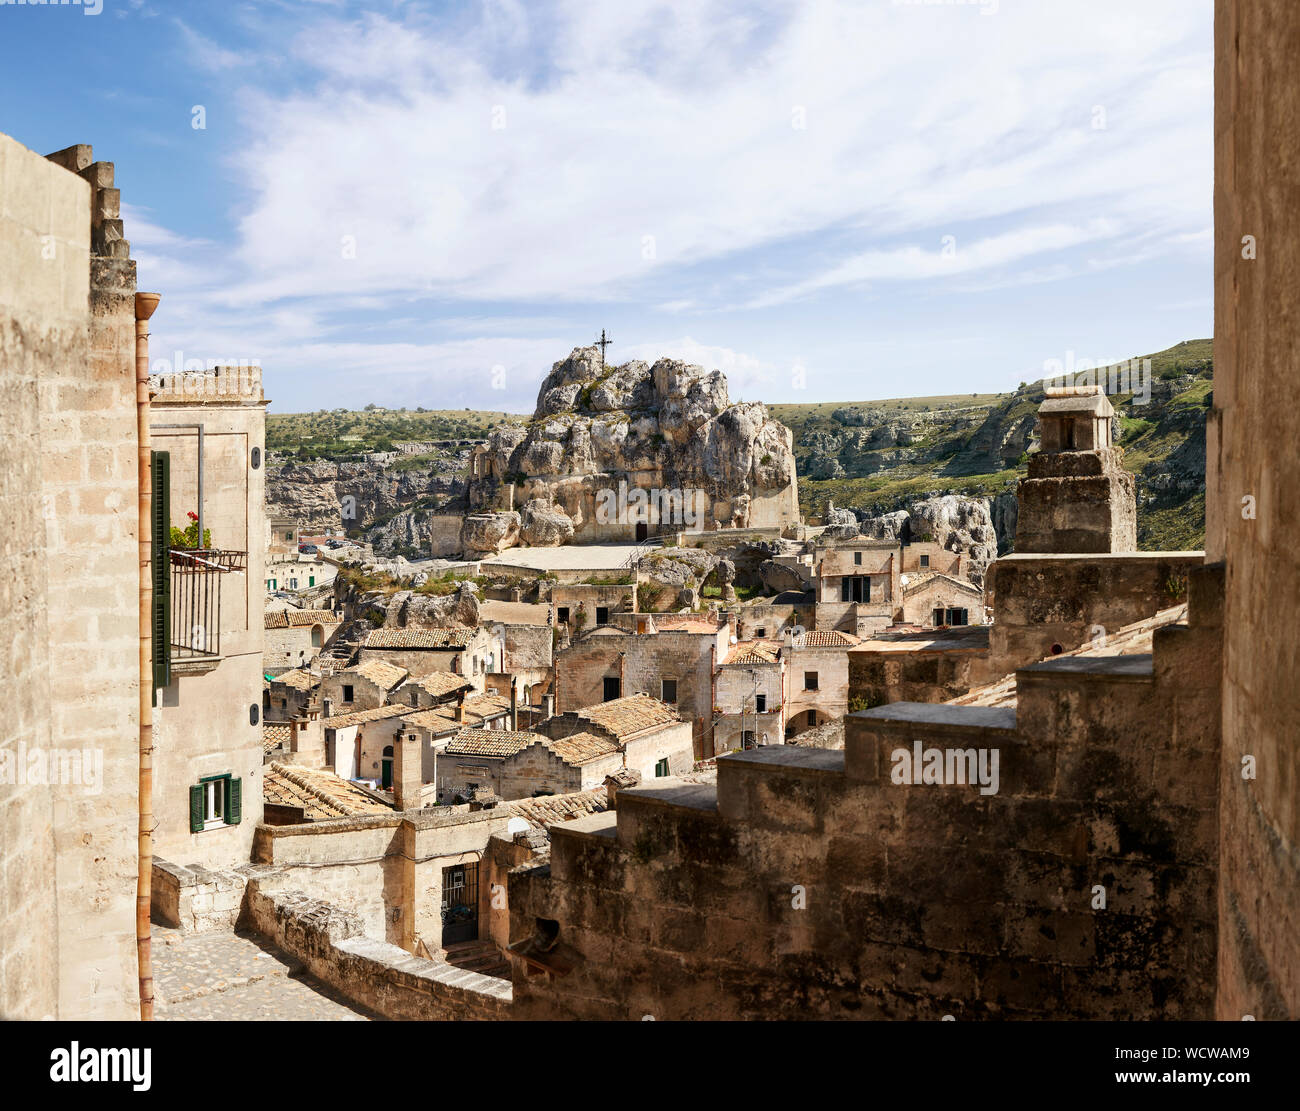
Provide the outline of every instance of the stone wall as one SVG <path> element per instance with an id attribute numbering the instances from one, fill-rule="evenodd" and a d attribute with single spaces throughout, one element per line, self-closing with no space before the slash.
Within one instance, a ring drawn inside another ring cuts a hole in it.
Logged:
<path id="1" fill-rule="evenodd" d="M 1158 640 L 1152 657 L 1050 661 L 1019 673 L 1019 710 L 904 704 L 848 716 L 844 752 L 776 746 L 721 758 L 716 788 L 667 779 L 619 792 L 617 811 L 551 827 L 552 860 L 511 878 L 512 937 L 534 934 L 538 918 L 557 921 L 570 972 L 516 977 L 515 1014 L 522 1019 L 740 1019 L 851 1018 L 864 1019 L 1204 1019 L 1213 1014 L 1217 867 L 1217 637 L 1212 604 Z M 972 784 L 894 782 L 895 752 L 919 745 L 942 749 L 998 752 L 997 791 Z"/>
<path id="2" fill-rule="evenodd" d="M 1300 634 L 1300 568 L 1295 491 L 1300 488 L 1300 448 L 1296 436 L 1295 350 L 1300 342 L 1300 239 L 1294 221 L 1300 206 L 1300 180 L 1296 172 L 1300 89 L 1291 60 L 1300 55 L 1300 8 L 1286 0 L 1218 0 L 1216 5 L 1215 294 L 1214 408 L 1207 426 L 1207 547 L 1211 560 L 1226 559 L 1221 836 L 1220 942 L 1218 1018 L 1300 1018 L 1300 726 L 1300 685 L 1293 674 Z M 1247 757 L 1256 763 L 1255 779 L 1242 775 Z"/>
<path id="3" fill-rule="evenodd" d="M 855 709 L 866 709 L 899 701 L 941 703 L 964 694 L 973 688 L 1002 677 L 1006 672 L 994 673 L 988 653 L 988 632 L 980 627 L 975 634 L 941 635 L 919 639 L 914 647 L 905 641 L 889 644 L 870 642 L 848 651 L 850 703 Z"/>
<path id="4" fill-rule="evenodd" d="M 40 383 L 46 377 L 62 377 L 86 368 L 90 189 L 86 182 L 0 134 L 0 388 L 6 427 L 0 439 L 0 516 L 4 521 L 4 558 L 0 562 L 0 611 L 9 630 L 0 652 L 9 712 L 0 758 L 25 764 L 28 752 L 50 749 L 51 649 L 61 658 L 61 645 L 51 639 L 47 551 L 56 523 L 46 511 L 57 506 L 43 495 L 42 474 L 51 463 L 76 480 L 83 474 L 85 446 L 65 443 L 50 460 L 43 452 Z M 0 920 L 6 942 L 0 955 L 0 1018 L 38 1019 L 59 1014 L 60 958 L 54 815 L 55 791 L 44 785 L 28 785 L 6 776 L 0 780 L 0 872 L 7 882 Z M 55 613 L 56 623 L 69 636 L 75 624 Z M 65 379 L 67 400 L 75 399 L 79 389 Z M 75 436 L 79 415 L 69 416 L 67 428 Z M 88 381 L 82 388 L 88 401 L 96 388 Z M 114 932 L 132 924 L 109 919 Z M 53 246 L 53 257 L 43 257 L 43 242 Z M 119 957 L 110 941 L 104 959 Z"/>
<path id="5" fill-rule="evenodd" d="M 11 836 L 7 806 L 4 844 L 29 835 L 38 853 L 52 825 L 56 853 L 53 871 L 31 873 L 57 900 L 58 1018 L 123 1019 L 139 1015 L 134 906 L 137 867 L 139 712 L 139 580 L 135 318 L 136 267 L 124 236 L 112 163 L 94 162 L 90 146 L 71 147 L 47 161 L 0 136 L 5 211 L 0 252 L 5 328 L 5 376 L 13 365 L 35 375 L 40 450 L 37 479 L 44 521 L 48 664 L 59 677 L 41 714 L 48 714 L 51 745 L 73 746 L 103 764 L 97 786 L 65 782 L 47 789 L 54 805 L 49 818 Z M 37 815 L 34 806 L 14 817 L 24 823 Z"/>
<path id="6" fill-rule="evenodd" d="M 1129 552 L 1079 555 L 1015 554 L 1001 558 L 988 568 L 988 596 L 995 614 L 990 636 L 991 671 L 998 677 L 1056 652 L 1068 651 L 1185 601 L 1188 575 L 1204 563 L 1204 552 L 1144 553 Z"/>
<path id="7" fill-rule="evenodd" d="M 396 946 L 368 937 L 360 917 L 298 891 L 284 889 L 278 876 L 269 885 L 257 880 L 249 884 L 245 923 L 270 940 L 274 945 L 302 961 L 310 974 L 344 994 L 347 998 L 391 1020 L 434 1021 L 504 1019 L 510 1016 L 512 989 L 508 982 L 407 953 Z"/>

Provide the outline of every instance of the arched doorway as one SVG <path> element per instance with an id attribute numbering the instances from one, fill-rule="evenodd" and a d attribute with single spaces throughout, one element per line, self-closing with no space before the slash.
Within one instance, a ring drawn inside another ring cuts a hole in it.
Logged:
<path id="1" fill-rule="evenodd" d="M 785 729 L 785 738 L 788 740 L 799 735 L 809 729 L 821 724 L 825 724 L 829 719 L 827 715 L 821 714 L 815 709 L 809 709 L 796 715 L 788 720 Z"/>

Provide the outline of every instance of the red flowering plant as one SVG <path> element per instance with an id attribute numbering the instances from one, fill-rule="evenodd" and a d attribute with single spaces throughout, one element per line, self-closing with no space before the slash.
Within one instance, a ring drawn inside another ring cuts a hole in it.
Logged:
<path id="1" fill-rule="evenodd" d="M 184 530 L 172 526 L 170 530 L 170 546 L 174 549 L 187 549 L 192 550 L 200 548 L 207 549 L 211 547 L 210 529 L 203 529 L 202 545 L 198 541 L 198 515 L 194 512 L 188 512 L 189 523 Z"/>

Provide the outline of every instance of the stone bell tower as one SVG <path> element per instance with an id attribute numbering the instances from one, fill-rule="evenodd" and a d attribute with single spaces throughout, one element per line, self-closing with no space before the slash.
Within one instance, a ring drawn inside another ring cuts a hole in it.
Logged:
<path id="1" fill-rule="evenodd" d="M 1019 482 L 1016 554 L 1136 552 L 1135 477 L 1122 467 L 1123 450 L 1112 443 L 1111 429 L 1114 410 L 1100 385 L 1048 388 L 1038 412 L 1041 450 L 1029 460 L 1028 477 Z"/>

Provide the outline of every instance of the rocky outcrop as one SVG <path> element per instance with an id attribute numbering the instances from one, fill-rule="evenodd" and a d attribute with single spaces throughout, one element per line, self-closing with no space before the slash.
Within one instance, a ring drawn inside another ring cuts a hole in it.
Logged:
<path id="1" fill-rule="evenodd" d="M 558 546 L 569 542 L 574 536 L 574 524 L 562 508 L 552 505 L 541 499 L 532 499 L 524 505 L 520 514 L 520 540 L 531 546 Z"/>
<path id="2" fill-rule="evenodd" d="M 933 542 L 950 551 L 967 553 L 969 559 L 969 578 L 974 585 L 982 587 L 985 570 L 998 556 L 997 533 L 993 523 L 988 499 L 951 495 L 935 495 L 916 502 L 907 509 L 876 516 L 861 514 L 857 522 L 860 534 L 871 539 L 902 543 Z"/>
<path id="3" fill-rule="evenodd" d="M 469 558 L 483 558 L 515 545 L 519 537 L 521 521 L 518 512 L 504 512 L 473 514 L 465 517 L 461 531 L 461 541 L 464 551 Z"/>
<path id="4" fill-rule="evenodd" d="M 288 463 L 267 466 L 266 491 L 267 516 L 292 518 L 305 534 L 359 530 L 380 554 L 412 554 L 427 552 L 430 541 L 428 517 L 440 505 L 465 494 L 464 474 L 471 454 L 468 446 L 440 452 L 421 463 L 405 458 L 381 461 Z"/>
<path id="5" fill-rule="evenodd" d="M 523 505 L 522 543 L 634 539 L 639 519 L 645 521 L 651 535 L 677 528 L 784 527 L 798 523 L 795 464 L 790 431 L 770 418 L 761 402 L 731 404 L 723 374 L 671 359 L 603 367 L 597 347 L 576 348 L 569 357 L 556 363 L 540 387 L 534 416 L 527 426 L 498 428 L 489 438 L 481 470 L 469 489 L 470 505 L 485 511 Z"/>

